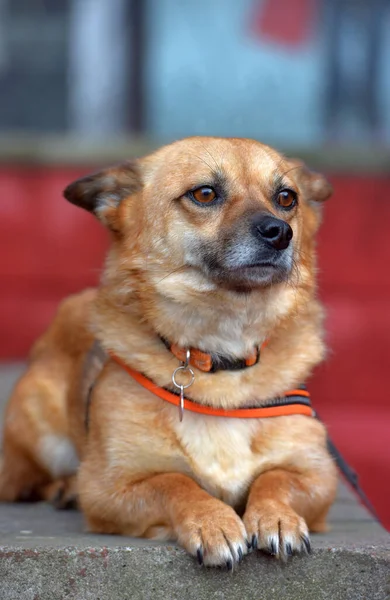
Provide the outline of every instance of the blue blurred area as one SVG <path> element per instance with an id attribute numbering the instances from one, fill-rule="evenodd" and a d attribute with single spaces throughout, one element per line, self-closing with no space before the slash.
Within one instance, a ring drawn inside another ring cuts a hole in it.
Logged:
<path id="1" fill-rule="evenodd" d="M 196 134 L 256 137 L 275 145 L 286 147 L 319 147 L 328 143 L 378 145 L 390 145 L 390 2 L 386 0 L 165 0 L 0 0 L 0 132 L 67 133 L 89 138 L 143 135 L 161 141 Z"/>

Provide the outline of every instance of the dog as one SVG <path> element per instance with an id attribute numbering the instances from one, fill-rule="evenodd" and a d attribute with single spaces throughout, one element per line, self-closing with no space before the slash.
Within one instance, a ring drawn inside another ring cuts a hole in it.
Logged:
<path id="1" fill-rule="evenodd" d="M 63 507 L 77 500 L 90 531 L 176 541 L 204 565 L 232 568 L 252 549 L 260 549 L 285 561 L 291 554 L 310 552 L 309 531 L 325 531 L 327 513 L 336 495 L 337 470 L 327 450 L 326 429 L 306 405 L 308 393 L 300 388 L 326 353 L 323 338 L 323 310 L 316 297 L 316 265 L 315 236 L 321 220 L 322 204 L 333 192 L 323 175 L 311 172 L 301 161 L 287 159 L 272 148 L 250 139 L 193 137 L 169 144 L 148 156 L 97 172 L 68 185 L 64 193 L 66 200 L 93 213 L 110 232 L 111 242 L 100 285 L 64 300 L 47 332 L 33 346 L 27 371 L 16 385 L 6 411 L 3 454 L 0 472 L 0 500 L 5 501 L 44 499 Z M 303 401 L 290 407 L 288 390 Z"/>

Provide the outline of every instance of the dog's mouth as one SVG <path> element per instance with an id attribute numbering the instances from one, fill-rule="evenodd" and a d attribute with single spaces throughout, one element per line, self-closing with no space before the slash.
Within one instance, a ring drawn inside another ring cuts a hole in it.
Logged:
<path id="1" fill-rule="evenodd" d="M 249 291 L 254 288 L 261 287 L 263 288 L 278 283 L 286 282 L 289 278 L 291 273 L 291 267 L 285 262 L 276 263 L 268 262 L 259 262 L 244 264 L 237 266 L 219 267 L 215 265 L 211 268 L 208 268 L 208 277 L 223 287 L 238 291 Z"/>
<path id="2" fill-rule="evenodd" d="M 294 261 L 294 250 L 292 242 L 285 248 L 278 250 L 259 243 L 249 238 L 249 240 L 242 239 L 238 240 L 228 240 L 227 244 L 220 244 L 215 247 L 210 244 L 192 244 L 191 251 L 187 255 L 186 259 L 187 266 L 199 269 L 208 280 L 226 289 L 249 291 L 255 288 L 261 288 L 288 281 L 291 275 Z"/>
<path id="3" fill-rule="evenodd" d="M 252 263 L 241 265 L 237 267 L 232 267 L 227 270 L 234 272 L 240 272 L 248 270 L 250 271 L 254 269 L 260 270 L 275 269 L 279 268 L 279 266 L 273 263 L 269 262 L 258 262 L 256 263 Z"/>

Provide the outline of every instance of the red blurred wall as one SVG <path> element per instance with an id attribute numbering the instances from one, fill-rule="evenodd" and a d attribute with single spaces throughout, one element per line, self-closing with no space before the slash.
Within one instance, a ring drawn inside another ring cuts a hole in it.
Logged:
<path id="1" fill-rule="evenodd" d="M 390 433 L 390 406 L 387 395 L 387 371 L 390 367 L 390 281 L 389 273 L 390 245 L 387 228 L 390 221 L 390 203 L 385 192 L 390 181 L 390 176 L 356 176 L 339 174 L 330 178 L 334 185 L 335 195 L 326 207 L 324 224 L 319 237 L 320 273 L 320 294 L 328 309 L 328 341 L 330 349 L 328 361 L 318 369 L 310 385 L 315 406 L 328 425 L 330 433 L 337 445 L 360 474 L 362 484 L 389 529 L 390 511 L 388 501 L 390 493 L 390 454 L 387 437 Z M 74 207 L 61 198 L 61 192 L 68 182 L 82 174 L 82 170 L 69 168 L 3 167 L 0 171 L 0 358 L 4 360 L 24 358 L 32 341 L 43 329 L 51 318 L 60 299 L 67 294 L 97 283 L 107 242 L 106 233 L 90 215 Z"/>

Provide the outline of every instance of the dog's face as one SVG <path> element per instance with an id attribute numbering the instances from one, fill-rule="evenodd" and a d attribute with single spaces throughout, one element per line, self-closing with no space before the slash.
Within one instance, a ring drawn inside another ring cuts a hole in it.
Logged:
<path id="1" fill-rule="evenodd" d="M 270 148 L 252 140 L 209 138 L 190 138 L 164 147 L 146 158 L 103 171 L 75 182 L 65 190 L 65 197 L 72 202 L 94 212 L 113 232 L 128 261 L 138 265 L 141 270 L 155 269 L 157 264 L 161 273 L 177 270 L 188 274 L 196 272 L 212 284 L 239 292 L 266 287 L 279 282 L 289 283 L 294 268 L 299 269 L 308 259 L 313 237 L 319 222 L 319 212 L 315 205 L 331 195 L 331 187 L 322 176 L 310 173 L 299 161 L 289 161 Z"/>

